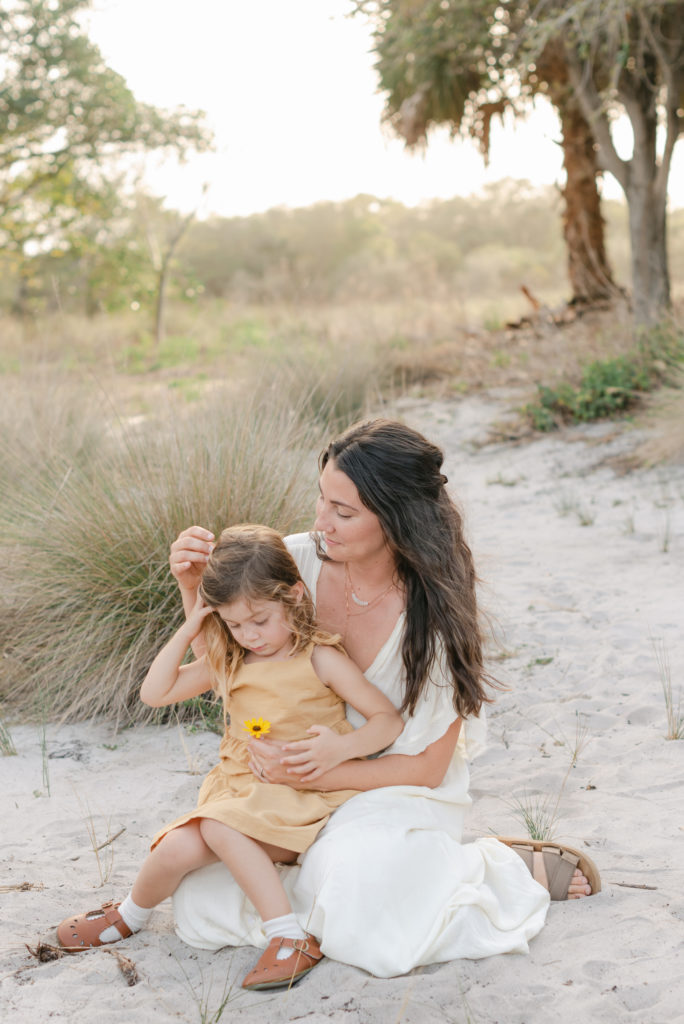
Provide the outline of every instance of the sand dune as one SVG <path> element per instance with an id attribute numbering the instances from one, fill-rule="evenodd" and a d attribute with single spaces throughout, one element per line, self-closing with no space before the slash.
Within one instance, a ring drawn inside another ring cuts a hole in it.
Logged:
<path id="1" fill-rule="evenodd" d="M 684 871 L 682 867 L 684 742 L 668 741 L 657 652 L 668 657 L 675 694 L 684 687 L 684 467 L 663 467 L 617 475 L 610 461 L 631 451 L 643 436 L 628 424 L 594 424 L 522 445 L 480 443 L 504 406 L 503 396 L 448 403 L 402 402 L 401 415 L 446 448 L 449 482 L 465 508 L 469 533 L 483 580 L 482 599 L 492 617 L 491 667 L 508 687 L 490 713 L 489 747 L 472 765 L 473 805 L 466 838 L 489 833 L 523 834 L 514 801 L 557 813 L 556 836 L 588 850 L 601 870 L 605 891 L 591 900 L 552 905 L 546 928 L 531 944 L 531 953 L 436 965 L 399 978 L 383 981 L 329 960 L 288 994 L 243 993 L 238 984 L 256 956 L 250 948 L 207 953 L 185 947 L 173 932 L 170 903 L 156 911 L 150 929 L 113 948 L 134 963 L 139 981 L 129 987 L 117 956 L 97 950 L 40 964 L 25 947 L 54 941 L 54 926 L 66 915 L 124 895 L 158 825 L 193 804 L 201 777 L 215 761 L 217 736 L 170 729 L 137 728 L 114 734 L 106 723 L 46 727 L 44 759 L 40 727 L 12 727 L 17 756 L 0 760 L 3 784 L 0 1005 L 3 1020 L 27 1022 L 213 1021 L 225 997 L 224 1022 L 337 1021 L 349 1024 L 535 1023 L 549 1020 L 660 1024 L 684 1019 L 680 990 L 683 967 Z M 125 830 L 95 856 L 88 828 L 94 829 L 94 846 Z"/>

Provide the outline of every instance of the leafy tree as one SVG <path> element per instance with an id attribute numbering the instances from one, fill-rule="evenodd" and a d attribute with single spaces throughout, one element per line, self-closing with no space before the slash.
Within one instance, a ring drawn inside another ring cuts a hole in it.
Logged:
<path id="1" fill-rule="evenodd" d="M 381 87 L 386 93 L 385 118 L 411 147 L 425 142 L 431 125 L 448 124 L 453 133 L 465 132 L 478 140 L 486 160 L 488 153 L 491 118 L 507 108 L 521 114 L 535 94 L 546 93 L 560 115 L 563 138 L 564 162 L 567 178 L 563 193 L 565 204 L 563 227 L 568 253 L 568 273 L 575 301 L 593 301 L 608 297 L 614 288 L 606 254 L 592 132 L 568 85 L 568 72 L 562 47 L 552 37 L 535 55 L 535 63 L 527 66 L 514 59 L 513 48 L 529 14 L 524 4 L 490 0 L 356 0 L 355 9 L 372 17 L 374 24 L 374 44 Z"/>
<path id="2" fill-rule="evenodd" d="M 206 150 L 211 140 L 200 113 L 182 109 L 169 113 L 137 101 L 121 76 L 106 65 L 98 48 L 89 40 L 79 18 L 89 5 L 89 0 L 0 0 L 0 244 L 20 250 L 30 241 L 42 248 L 77 231 L 79 223 L 93 215 L 94 204 L 106 209 L 112 195 L 108 184 L 115 159 L 127 153 L 166 148 L 183 157 L 189 149 Z"/>
<path id="3" fill-rule="evenodd" d="M 667 189 L 674 148 L 684 125 L 684 4 L 678 0 L 615 0 L 563 2 L 556 0 L 540 0 L 522 38 L 521 58 L 528 61 L 544 51 L 550 39 L 562 40 L 570 84 L 583 115 L 592 126 L 600 165 L 612 174 L 624 190 L 629 210 L 633 303 L 637 324 L 652 324 L 669 312 L 671 301 L 667 246 Z M 627 114 L 633 134 L 633 152 L 630 158 L 621 158 L 615 144 L 614 127 L 617 114 Z M 657 134 L 660 124 L 664 130 L 663 147 L 659 153 Z"/>

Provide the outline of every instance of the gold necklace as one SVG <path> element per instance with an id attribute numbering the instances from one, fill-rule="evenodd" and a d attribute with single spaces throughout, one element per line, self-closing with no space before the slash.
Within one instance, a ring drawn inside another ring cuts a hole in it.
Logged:
<path id="1" fill-rule="evenodd" d="M 369 601 L 363 601 L 354 591 L 349 568 L 348 563 L 345 562 L 345 596 L 346 616 L 347 620 L 351 617 L 365 614 L 380 603 L 395 586 L 395 581 L 393 577 L 388 586 L 379 594 Z M 361 610 L 352 613 L 350 608 L 349 601 L 350 595 L 352 600 Z"/>

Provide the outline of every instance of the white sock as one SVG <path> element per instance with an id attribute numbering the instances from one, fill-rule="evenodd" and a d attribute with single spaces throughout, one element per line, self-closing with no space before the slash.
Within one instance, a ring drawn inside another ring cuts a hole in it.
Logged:
<path id="1" fill-rule="evenodd" d="M 129 894 L 121 904 L 117 910 L 125 923 L 132 932 L 136 932 L 145 926 L 152 912 L 152 908 L 143 908 L 134 903 Z M 99 937 L 101 942 L 110 942 L 117 941 L 123 937 L 115 925 L 111 925 L 102 932 Z"/>
<path id="2" fill-rule="evenodd" d="M 306 939 L 306 933 L 301 929 L 293 912 L 277 918 L 271 919 L 262 923 L 263 929 L 269 942 L 275 937 L 284 937 L 294 939 Z M 282 947 L 277 954 L 277 960 L 285 959 L 292 955 L 292 951 L 291 947 Z"/>

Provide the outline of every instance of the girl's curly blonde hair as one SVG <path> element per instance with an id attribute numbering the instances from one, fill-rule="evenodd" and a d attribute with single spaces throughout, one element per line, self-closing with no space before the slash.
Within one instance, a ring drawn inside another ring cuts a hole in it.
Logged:
<path id="1" fill-rule="evenodd" d="M 277 531 L 263 525 L 239 524 L 223 530 L 202 575 L 199 592 L 206 604 L 215 607 L 241 600 L 248 602 L 262 600 L 281 602 L 292 631 L 293 645 L 292 654 L 298 653 L 313 643 L 341 648 L 340 638 L 319 629 L 316 624 L 312 598 L 302 580 L 295 562 Z M 206 645 L 206 656 L 214 690 L 222 683 L 228 693 L 234 676 L 244 657 L 245 651 L 235 640 L 219 614 L 216 612 L 205 619 L 203 629 Z M 305 589 L 301 598 L 292 591 L 296 583 L 302 583 Z"/>

